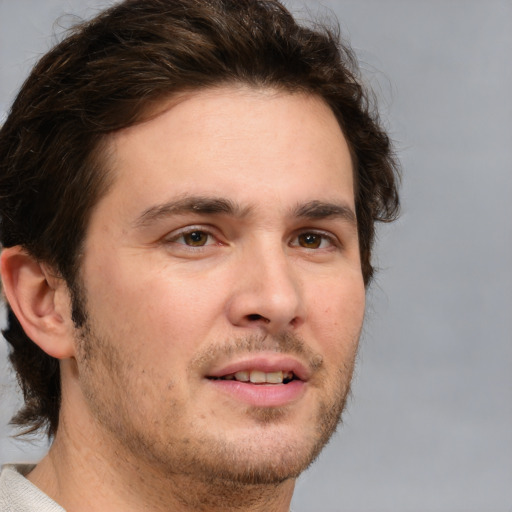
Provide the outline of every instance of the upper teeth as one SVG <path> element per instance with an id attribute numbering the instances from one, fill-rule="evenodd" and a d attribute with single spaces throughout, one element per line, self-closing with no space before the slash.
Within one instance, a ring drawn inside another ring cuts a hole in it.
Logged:
<path id="1" fill-rule="evenodd" d="M 263 372 L 256 370 L 250 371 L 239 371 L 233 374 L 226 375 L 224 378 L 228 380 L 235 380 L 260 384 L 265 383 L 277 384 L 282 383 L 284 379 L 293 379 L 293 373 L 288 371 Z"/>

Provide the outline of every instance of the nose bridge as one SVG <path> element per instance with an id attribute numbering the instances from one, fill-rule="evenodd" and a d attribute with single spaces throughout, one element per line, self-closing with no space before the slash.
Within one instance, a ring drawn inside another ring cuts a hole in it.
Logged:
<path id="1" fill-rule="evenodd" d="M 261 287 L 260 293 L 274 306 L 288 307 L 290 308 L 295 306 L 299 298 L 299 284 L 295 273 L 285 249 L 282 244 L 272 244 L 270 243 L 261 248 L 256 257 L 256 265 L 259 266 L 259 274 L 260 278 L 256 281 Z"/>
<path id="2" fill-rule="evenodd" d="M 267 329 L 277 331 L 298 325 L 303 319 L 302 289 L 299 276 L 282 241 L 274 234 L 266 233 L 246 247 L 242 256 L 242 271 L 234 298 L 234 323 L 246 326 L 258 324 L 265 325 Z"/>

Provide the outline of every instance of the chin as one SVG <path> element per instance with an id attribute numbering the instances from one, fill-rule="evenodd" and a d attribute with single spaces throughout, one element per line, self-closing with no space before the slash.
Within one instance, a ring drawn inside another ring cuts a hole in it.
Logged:
<path id="1" fill-rule="evenodd" d="M 303 424 L 301 428 L 287 416 L 286 411 L 279 408 L 255 409 L 251 410 L 252 426 L 242 432 L 234 430 L 226 430 L 220 435 L 203 435 L 201 447 L 197 446 L 193 453 L 188 452 L 188 458 L 181 463 L 188 466 L 186 473 L 202 475 L 203 481 L 237 485 L 277 485 L 287 480 L 296 478 L 312 464 L 337 428 L 343 407 L 343 402 L 321 412 L 310 425 Z"/>
<path id="2" fill-rule="evenodd" d="M 235 485 L 278 485 L 287 480 L 296 478 L 316 459 L 325 443 L 307 447 L 304 442 L 300 445 L 281 442 L 279 446 L 269 446 L 265 448 L 256 446 L 251 449 L 239 450 L 226 450 L 223 457 L 209 462 L 203 460 L 201 471 L 205 481 L 212 483 L 221 481 L 225 484 L 231 483 Z"/>

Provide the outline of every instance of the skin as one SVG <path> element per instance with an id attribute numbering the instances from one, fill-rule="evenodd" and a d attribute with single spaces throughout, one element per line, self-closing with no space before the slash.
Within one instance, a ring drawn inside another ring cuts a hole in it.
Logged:
<path id="1" fill-rule="evenodd" d="M 59 429 L 49 454 L 28 477 L 69 511 L 216 510 L 288 510 L 296 477 L 308 466 L 335 429 L 349 388 L 364 312 L 365 293 L 361 270 L 355 217 L 353 171 L 348 147 L 333 113 L 318 97 L 231 86 L 189 94 L 162 106 L 161 112 L 148 121 L 114 134 L 108 144 L 114 184 L 94 209 L 87 232 L 80 275 L 88 324 L 77 330 L 70 320 L 69 294 L 64 284 L 40 269 L 52 297 L 38 311 L 59 316 L 59 336 L 39 336 L 41 346 L 61 358 L 63 400 Z M 257 390 L 252 399 L 211 378 L 241 365 L 266 368 L 292 365 L 302 377 L 294 394 Z"/>

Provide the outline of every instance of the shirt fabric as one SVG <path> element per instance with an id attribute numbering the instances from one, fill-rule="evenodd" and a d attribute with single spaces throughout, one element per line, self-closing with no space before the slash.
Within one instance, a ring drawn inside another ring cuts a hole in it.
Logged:
<path id="1" fill-rule="evenodd" d="M 63 508 L 45 494 L 37 487 L 23 476 L 31 470 L 33 466 L 27 465 L 4 465 L 0 474 L 0 512 L 66 512 Z"/>

